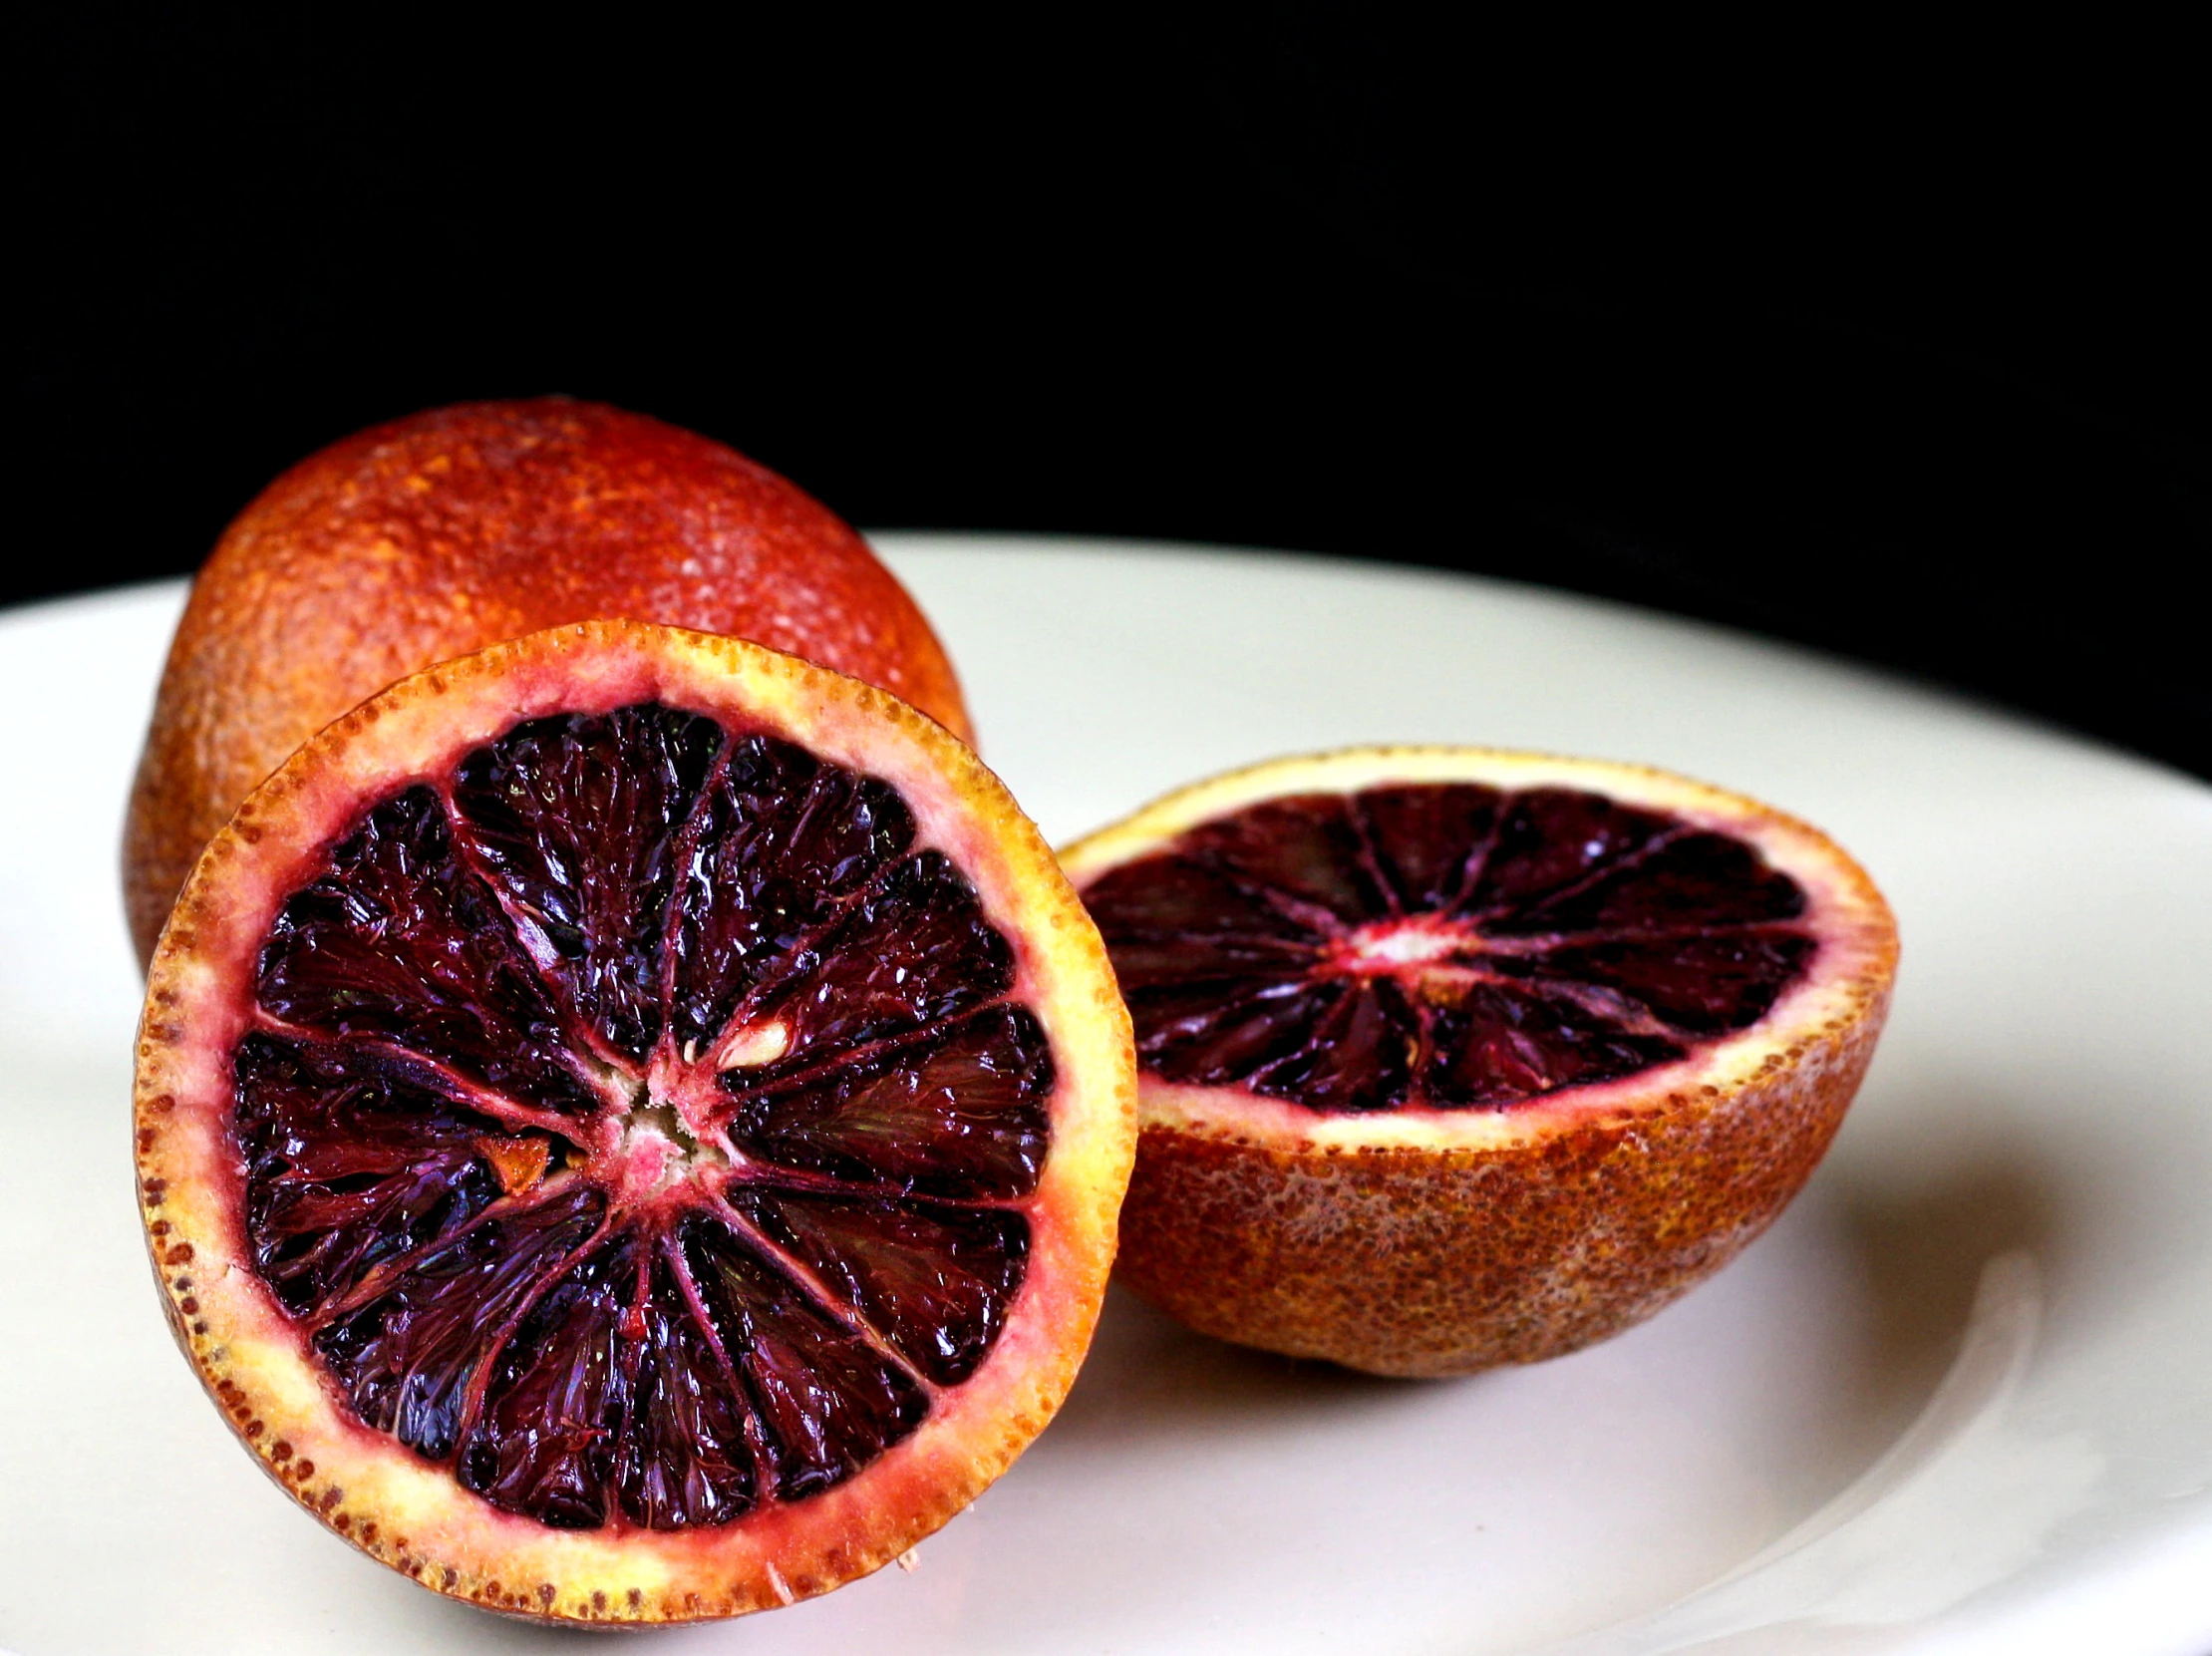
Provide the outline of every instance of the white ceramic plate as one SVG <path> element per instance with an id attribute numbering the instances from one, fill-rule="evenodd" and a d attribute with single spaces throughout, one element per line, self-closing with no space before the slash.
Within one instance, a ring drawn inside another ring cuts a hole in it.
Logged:
<path id="1" fill-rule="evenodd" d="M 2212 792 L 2188 780 L 1888 679 L 1709 629 L 1496 583 L 1275 556 L 1016 539 L 897 536 L 883 541 L 961 662 L 988 757 L 1057 841 L 1183 782 L 1265 756 L 1364 741 L 1478 742 L 1651 761 L 1761 796 L 1827 827 L 1869 866 L 1900 912 L 1907 960 L 1886 1044 L 1832 1155 L 1800 1201 L 1735 1267 L 1638 1331 L 1550 1366 L 1442 1383 L 1383 1383 L 1208 1343 L 1117 1296 L 1066 1412 L 1001 1483 L 898 1569 L 788 1612 L 656 1636 L 656 1652 L 1262 1653 L 2041 1652 L 2197 1656 L 2212 1640 Z M 122 802 L 179 590 L 171 585 L 25 609 L 0 626 L 0 1644 L 21 1652 L 543 1650 L 571 1641 L 435 1598 L 350 1551 L 268 1488 L 199 1393 L 156 1309 L 133 1212 L 126 1126 L 138 977 L 125 940 L 114 868 Z"/>

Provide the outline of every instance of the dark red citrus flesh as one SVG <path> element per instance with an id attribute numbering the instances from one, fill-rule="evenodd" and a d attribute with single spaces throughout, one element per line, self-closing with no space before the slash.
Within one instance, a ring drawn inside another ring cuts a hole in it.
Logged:
<path id="1" fill-rule="evenodd" d="M 353 1414 L 502 1508 L 556 1527 L 673 1529 L 722 1523 L 840 1484 L 908 1435 L 989 1356 L 1025 1277 L 1055 1072 L 1044 1030 L 1019 999 L 1013 951 L 951 861 L 917 842 L 914 819 L 895 790 L 777 740 L 655 704 L 530 722 L 369 810 L 281 910 L 261 950 L 251 1025 L 234 1052 L 236 1141 L 244 1167 L 246 1233 L 255 1267 Z"/>
<path id="2" fill-rule="evenodd" d="M 1107 872 L 1085 890 L 1133 1016 L 1140 1067 L 1169 1083 L 1242 1087 L 1319 1112 L 1507 1108 L 1566 1088 L 1622 1080 L 1754 1024 L 1810 966 L 1817 949 L 1800 887 L 1741 839 L 1592 794 L 1555 788 L 1508 791 L 1470 784 L 1420 784 L 1273 799 L 1195 827 L 1159 851 Z"/>

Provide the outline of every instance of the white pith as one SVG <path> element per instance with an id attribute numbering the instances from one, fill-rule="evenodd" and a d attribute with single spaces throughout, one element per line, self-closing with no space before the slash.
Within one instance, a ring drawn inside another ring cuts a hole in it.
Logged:
<path id="1" fill-rule="evenodd" d="M 1398 968 L 1446 960 L 1466 946 L 1472 938 L 1471 928 L 1422 917 L 1378 922 L 1355 930 L 1341 956 L 1341 964 L 1351 970 L 1389 971 Z"/>

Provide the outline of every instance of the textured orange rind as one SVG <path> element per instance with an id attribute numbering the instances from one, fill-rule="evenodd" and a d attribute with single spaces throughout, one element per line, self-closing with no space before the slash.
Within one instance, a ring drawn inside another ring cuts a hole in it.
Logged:
<path id="1" fill-rule="evenodd" d="M 427 1587 L 490 1608 L 553 1621 L 671 1623 L 732 1615 L 806 1599 L 882 1566 L 968 1506 L 1057 1412 L 1088 1346 L 1114 1252 L 1115 1220 L 1132 1154 L 1136 1107 L 1128 1023 L 1096 931 L 1034 828 L 975 754 L 926 717 L 860 682 L 738 640 L 620 621 L 597 621 L 543 631 L 408 678 L 323 730 L 248 799 L 195 865 L 153 959 L 138 1046 L 134 1149 L 150 1252 L 173 1332 L 206 1388 L 265 1471 L 336 1534 Z M 246 1025 L 257 950 L 282 902 L 372 801 L 449 770 L 461 755 L 526 719 L 558 712 L 600 712 L 649 698 L 767 732 L 897 787 L 913 809 L 920 842 L 945 851 L 974 882 L 986 914 L 1016 946 L 1016 991 L 1045 1027 L 1058 1067 L 1049 1157 L 1033 1199 L 1029 1270 L 992 1355 L 965 1385 L 939 1391 L 924 1425 L 841 1486 L 724 1526 L 683 1532 L 554 1530 L 497 1509 L 346 1411 L 304 1349 L 304 1337 L 250 1268 L 240 1163 L 231 1136 L 231 1052 Z"/>
<path id="2" fill-rule="evenodd" d="M 1547 1359 L 1606 1338 L 1649 1316 L 1725 1264 L 1773 1220 L 1820 1160 L 1864 1075 L 1887 1011 L 1898 953 L 1894 918 L 1866 873 L 1819 830 L 1749 799 L 1649 768 L 1478 749 L 1370 748 L 1259 765 L 1179 791 L 1061 853 L 1079 889 L 1202 823 L 1267 799 L 1424 781 L 1582 789 L 1745 839 L 1806 891 L 1807 923 L 1822 944 L 1813 966 L 1756 1025 L 1666 1066 L 1606 1085 L 1567 1089 L 1511 1108 L 1324 1115 L 1238 1087 L 1183 1087 L 1140 1072 L 1140 1148 L 1122 1218 L 1119 1276 L 1136 1291 L 1201 1333 L 1387 1375 L 1437 1376 Z"/>

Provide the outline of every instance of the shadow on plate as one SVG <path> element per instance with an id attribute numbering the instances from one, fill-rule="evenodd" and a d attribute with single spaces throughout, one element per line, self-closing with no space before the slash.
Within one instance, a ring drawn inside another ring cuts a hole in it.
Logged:
<path id="1" fill-rule="evenodd" d="M 1192 1332 L 1116 1284 L 1109 1292 L 1092 1353 L 1052 1432 L 1063 1442 L 1097 1433 L 1126 1442 L 1130 1435 L 1209 1434 L 1238 1427 L 1262 1428 L 1302 1414 L 1325 1413 L 1336 1418 L 1417 1402 L 1428 1384 L 1366 1375 L 1326 1362 L 1291 1358 L 1241 1347 Z"/>
<path id="2" fill-rule="evenodd" d="M 1869 1324 L 1864 1333 L 1858 1397 L 1861 1409 L 1905 1424 L 1930 1399 L 1957 1357 L 1986 1267 L 1999 1257 L 2020 1252 L 2050 1267 L 2064 1243 L 2057 1179 L 2018 1153 L 2005 1151 L 1966 1160 L 1910 1187 L 1860 1176 L 1842 1181 L 1829 1192 L 1841 1238 L 1855 1253 L 1864 1278 Z"/>
<path id="3" fill-rule="evenodd" d="M 2056 1180 L 2020 1156 L 1990 1155 L 1905 1182 L 1867 1170 L 1824 1174 L 1814 1223 L 1821 1242 L 1847 1253 L 1857 1304 L 1837 1303 L 1834 1314 L 1852 1316 L 1850 1382 L 1836 1393 L 1853 1418 L 1832 1423 L 1848 1479 L 1883 1453 L 1934 1395 L 1960 1350 L 1984 1270 L 1993 1259 L 2014 1252 L 2049 1261 L 2061 1241 Z M 1093 1352 L 1053 1432 L 1063 1443 L 1097 1433 L 1119 1439 L 1259 1431 L 1307 1414 L 1384 1416 L 1422 1404 L 1434 1383 L 1378 1378 L 1328 1364 L 1249 1350 L 1191 1332 L 1118 1286 L 1110 1291 Z M 1455 1384 L 1483 1385 L 1484 1376 Z"/>

